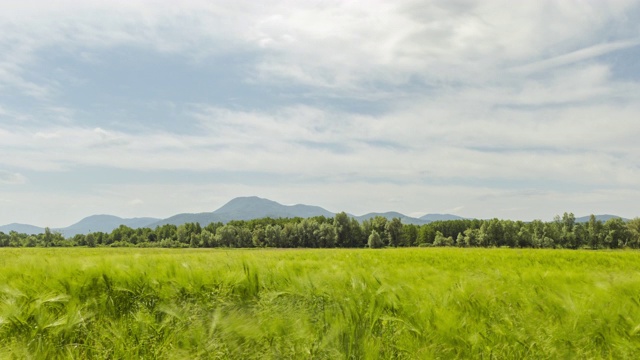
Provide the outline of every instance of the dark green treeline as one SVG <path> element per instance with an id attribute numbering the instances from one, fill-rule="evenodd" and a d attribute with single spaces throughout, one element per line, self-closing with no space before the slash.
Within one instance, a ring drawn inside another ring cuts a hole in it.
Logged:
<path id="1" fill-rule="evenodd" d="M 587 223 L 577 223 L 573 214 L 558 215 L 551 223 L 538 220 L 528 222 L 494 219 L 488 220 L 469 219 L 463 220 L 439 221 L 420 226 L 402 224 L 399 218 L 388 220 L 381 216 L 360 223 L 343 212 L 331 218 L 326 217 L 273 219 L 265 218 L 247 221 L 233 221 L 226 224 L 214 222 L 203 227 L 197 223 L 189 223 L 178 226 L 165 224 L 154 229 L 145 228 L 133 229 L 123 225 L 109 233 L 99 232 L 79 235 L 66 239 L 60 234 L 46 229 L 44 233 L 37 235 L 30 235 L 13 232 L 6 234 L 0 232 L 0 247 L 100 246 L 121 247 L 135 246 L 140 247 L 177 247 L 207 248 L 216 247 L 245 248 L 255 247 L 294 248 L 337 248 L 433 246 L 480 247 L 598 249 L 640 248 L 640 217 L 627 222 L 614 218 L 602 223 L 592 215 Z"/>

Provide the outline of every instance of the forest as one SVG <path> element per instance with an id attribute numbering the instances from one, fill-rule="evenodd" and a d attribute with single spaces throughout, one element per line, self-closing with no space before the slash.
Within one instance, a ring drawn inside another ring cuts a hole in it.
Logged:
<path id="1" fill-rule="evenodd" d="M 494 219 L 486 220 L 474 219 L 438 221 L 423 225 L 403 224 L 399 218 L 388 219 L 380 216 L 360 222 L 341 212 L 334 217 L 292 218 L 264 218 L 246 221 L 232 221 L 225 224 L 218 222 L 203 226 L 198 223 L 159 226 L 154 229 L 146 228 L 135 229 L 122 225 L 109 233 L 98 232 L 78 235 L 68 238 L 47 228 L 44 233 L 33 235 L 11 232 L 7 234 L 0 232 L 0 247 L 68 247 L 72 246 L 111 247 L 214 248 L 218 247 L 239 248 L 332 248 L 431 247 L 498 247 L 521 248 L 600 249 L 640 248 L 640 218 L 626 221 L 616 217 L 603 222 L 592 215 L 587 223 L 577 222 L 573 213 L 565 213 L 549 222 L 538 220 L 529 222 Z"/>

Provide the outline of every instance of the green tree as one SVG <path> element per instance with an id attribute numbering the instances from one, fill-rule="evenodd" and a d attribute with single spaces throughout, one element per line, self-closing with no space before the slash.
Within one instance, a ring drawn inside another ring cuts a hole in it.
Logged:
<path id="1" fill-rule="evenodd" d="M 237 228 L 232 225 L 225 225 L 217 229 L 215 236 L 215 241 L 218 246 L 225 247 L 235 247 L 236 243 Z"/>
<path id="2" fill-rule="evenodd" d="M 604 244 L 607 247 L 614 249 L 622 247 L 629 242 L 631 235 L 628 228 L 626 223 L 622 219 L 618 218 L 611 218 L 605 222 L 604 227 L 604 231 L 605 235 Z"/>
<path id="3" fill-rule="evenodd" d="M 96 247 L 96 239 L 93 233 L 86 234 L 85 241 L 88 247 Z"/>
<path id="4" fill-rule="evenodd" d="M 394 218 L 385 224 L 385 234 L 387 238 L 388 244 L 390 246 L 397 247 L 400 242 L 400 236 L 401 238 L 403 224 L 401 222 L 400 218 Z"/>
<path id="5" fill-rule="evenodd" d="M 640 248 L 640 218 L 635 218 L 627 222 L 627 227 L 629 234 L 629 238 L 628 242 L 623 245 L 635 248 Z"/>
<path id="6" fill-rule="evenodd" d="M 252 242 L 254 247 L 262 247 L 266 246 L 265 235 L 265 230 L 262 225 L 263 224 L 258 224 L 253 228 L 252 235 Z"/>
<path id="7" fill-rule="evenodd" d="M 588 222 L 587 227 L 587 231 L 588 235 L 589 245 L 592 249 L 596 249 L 600 248 L 603 244 L 605 235 L 603 231 L 604 229 L 603 225 L 601 221 L 596 219 L 596 217 L 592 214 Z"/>
<path id="8" fill-rule="evenodd" d="M 266 246 L 271 247 L 283 247 L 282 240 L 282 230 L 280 225 L 268 225 L 265 229 L 265 234 L 264 238 L 265 240 Z"/>
<path id="9" fill-rule="evenodd" d="M 215 235 L 205 228 L 205 229 L 202 230 L 201 237 L 202 246 L 207 247 L 207 248 L 214 247 L 216 246 L 215 239 Z"/>
<path id="10" fill-rule="evenodd" d="M 49 227 L 46 227 L 45 230 L 43 238 L 44 244 L 45 247 L 49 247 L 53 245 L 53 236 L 51 231 Z"/>
<path id="11" fill-rule="evenodd" d="M 402 229 L 402 233 L 400 242 L 400 246 L 418 246 L 418 235 L 419 227 L 415 225 L 407 224 L 408 225 L 403 225 Z"/>
<path id="12" fill-rule="evenodd" d="M 503 235 L 503 243 L 502 241 L 503 246 L 508 246 L 512 248 L 517 247 L 517 236 L 520 226 L 517 222 L 508 220 L 502 221 Z"/>
<path id="13" fill-rule="evenodd" d="M 452 236 L 446 237 L 439 231 L 437 231 L 436 234 L 433 245 L 436 246 L 453 246 L 454 244 L 454 240 Z"/>
<path id="14" fill-rule="evenodd" d="M 324 248 L 331 248 L 335 247 L 336 241 L 337 236 L 335 227 L 328 223 L 322 223 L 319 227 L 314 234 L 318 242 L 318 246 Z"/>
<path id="15" fill-rule="evenodd" d="M 10 237 L 9 235 L 2 232 L 0 232 L 0 247 L 5 247 L 9 246 L 10 242 Z"/>
<path id="16" fill-rule="evenodd" d="M 372 231 L 368 239 L 368 247 L 374 249 L 378 248 L 382 248 L 384 245 L 384 243 L 381 238 L 379 234 L 376 230 L 372 230 Z"/>
<path id="17" fill-rule="evenodd" d="M 364 247 L 367 244 L 368 238 L 367 234 L 364 229 L 359 222 L 355 219 L 351 217 L 351 224 L 350 228 L 351 234 L 351 239 L 349 247 L 353 247 L 360 248 Z"/>
<path id="18" fill-rule="evenodd" d="M 418 245 L 430 244 L 434 244 L 433 243 L 435 239 L 436 232 L 434 228 L 427 224 L 421 226 L 418 232 Z"/>
<path id="19" fill-rule="evenodd" d="M 576 223 L 573 227 L 573 231 L 572 231 L 574 238 L 574 242 L 572 248 L 577 249 L 581 248 L 587 244 L 588 242 L 588 233 L 585 224 L 581 223 Z"/>
<path id="20" fill-rule="evenodd" d="M 480 232 L 479 229 L 468 229 L 464 231 L 463 243 L 465 247 L 475 247 L 479 245 Z"/>
<path id="21" fill-rule="evenodd" d="M 388 221 L 386 217 L 380 216 L 375 216 L 374 218 L 370 219 L 371 226 L 371 230 L 376 230 L 377 233 L 381 236 L 385 233 L 386 225 Z"/>
<path id="22" fill-rule="evenodd" d="M 344 211 L 335 215 L 333 223 L 335 230 L 336 234 L 336 238 L 335 245 L 338 247 L 353 247 L 353 241 L 352 230 L 351 226 L 352 224 L 349 217 Z"/>
<path id="23" fill-rule="evenodd" d="M 32 235 L 30 236 L 29 236 L 24 240 L 26 240 L 24 246 L 27 247 L 33 247 L 37 246 L 37 237 L 36 237 Z"/>
<path id="24" fill-rule="evenodd" d="M 187 226 L 187 224 L 183 224 L 178 226 L 176 234 L 177 236 L 177 241 L 180 243 L 185 244 L 189 243 L 190 239 L 189 232 Z"/>
<path id="25" fill-rule="evenodd" d="M 501 221 L 495 218 L 484 223 L 487 225 L 485 227 L 483 223 L 483 227 L 480 229 L 483 229 L 483 241 L 485 246 L 500 246 L 504 245 L 504 234 L 502 225 Z"/>
<path id="26" fill-rule="evenodd" d="M 237 228 L 236 239 L 235 238 L 236 242 L 235 241 L 234 247 L 243 248 L 248 248 L 253 247 L 252 238 L 252 233 L 248 228 L 244 227 L 239 227 L 241 228 Z"/>
<path id="27" fill-rule="evenodd" d="M 190 234 L 190 236 L 189 247 L 193 248 L 197 248 L 202 247 L 201 236 L 202 235 L 195 232 L 194 232 Z"/>
<path id="28" fill-rule="evenodd" d="M 304 219 L 296 226 L 298 241 L 298 246 L 308 248 L 315 248 L 319 247 L 319 240 L 316 235 L 318 234 L 316 230 L 319 230 L 319 224 L 316 220 L 312 219 Z"/>

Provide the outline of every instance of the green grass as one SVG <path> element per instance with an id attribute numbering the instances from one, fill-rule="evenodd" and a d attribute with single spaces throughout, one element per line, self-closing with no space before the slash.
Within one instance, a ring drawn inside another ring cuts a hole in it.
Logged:
<path id="1" fill-rule="evenodd" d="M 98 358 L 103 359 L 344 359 L 557 358 L 637 358 L 640 353 L 640 253 L 633 251 L 607 252 L 548 250 L 470 249 L 298 250 L 219 250 L 101 249 L 0 249 L 0 359 Z"/>

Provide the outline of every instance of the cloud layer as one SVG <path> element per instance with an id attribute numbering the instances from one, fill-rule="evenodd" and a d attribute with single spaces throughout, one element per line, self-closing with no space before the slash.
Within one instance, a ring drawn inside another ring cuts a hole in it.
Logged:
<path id="1" fill-rule="evenodd" d="M 62 226 L 97 211 L 129 216 L 168 216 L 180 211 L 211 211 L 237 195 L 260 195 L 287 203 L 305 202 L 352 212 L 396 210 L 417 215 L 456 209 L 460 215 L 481 217 L 548 218 L 560 212 L 612 212 L 629 217 L 637 216 L 632 205 L 640 199 L 634 187 L 639 181 L 640 69 L 627 65 L 640 54 L 640 6 L 636 1 L 596 2 L 524 1 L 515 6 L 507 1 L 331 1 L 319 2 L 271 1 L 266 3 L 189 1 L 178 4 L 166 2 L 67 1 L 49 5 L 38 2 L 9 2 L 0 20 L 0 201 L 14 205 L 0 212 L 0 223 L 19 221 Z M 49 210 L 73 203 L 73 209 L 61 213 Z"/>

